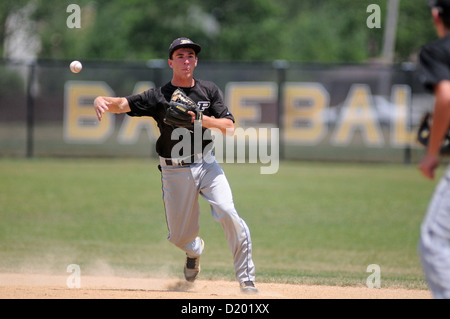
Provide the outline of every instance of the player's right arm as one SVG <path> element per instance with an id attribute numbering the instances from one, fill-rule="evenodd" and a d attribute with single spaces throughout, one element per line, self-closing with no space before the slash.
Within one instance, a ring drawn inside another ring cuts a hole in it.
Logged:
<path id="1" fill-rule="evenodd" d="M 99 121 L 101 121 L 102 117 L 105 112 L 116 113 L 123 113 L 130 112 L 131 110 L 127 99 L 122 97 L 112 97 L 98 96 L 94 101 L 94 108 Z"/>
<path id="2" fill-rule="evenodd" d="M 435 98 L 435 102 L 433 119 L 433 123 L 431 129 L 429 143 L 426 155 L 420 165 L 420 169 L 427 178 L 433 179 L 435 171 L 439 164 L 439 155 L 441 146 L 450 125 L 450 80 L 445 80 L 440 82 L 436 85 L 434 90 Z"/>

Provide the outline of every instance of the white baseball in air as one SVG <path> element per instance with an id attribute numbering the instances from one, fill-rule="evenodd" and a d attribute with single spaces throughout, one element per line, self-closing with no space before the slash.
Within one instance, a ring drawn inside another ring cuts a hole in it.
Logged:
<path id="1" fill-rule="evenodd" d="M 71 62 L 70 66 L 70 70 L 74 73 L 78 73 L 82 70 L 82 66 L 81 62 L 77 61 L 72 61 L 74 62 Z"/>

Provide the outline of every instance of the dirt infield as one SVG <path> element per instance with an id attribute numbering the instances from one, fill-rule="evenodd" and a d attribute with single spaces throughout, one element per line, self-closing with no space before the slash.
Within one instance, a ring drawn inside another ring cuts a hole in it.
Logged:
<path id="1" fill-rule="evenodd" d="M 0 299 L 7 299 L 244 299 L 248 298 L 255 299 L 430 299 L 432 295 L 426 290 L 414 290 L 395 288 L 342 287 L 326 286 L 315 286 L 269 283 L 258 283 L 258 288 L 260 292 L 256 295 L 245 295 L 241 293 L 236 282 L 199 280 L 192 284 L 179 279 L 133 278 L 81 276 L 80 288 L 68 288 L 66 282 L 67 276 L 44 275 L 34 274 L 0 274 Z"/>

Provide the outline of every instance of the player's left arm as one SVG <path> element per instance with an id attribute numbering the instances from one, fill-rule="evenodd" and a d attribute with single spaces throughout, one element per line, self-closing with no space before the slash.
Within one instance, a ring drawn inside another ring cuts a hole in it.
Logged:
<path id="1" fill-rule="evenodd" d="M 235 131 L 234 118 L 229 112 L 223 101 L 223 94 L 217 86 L 213 84 L 209 89 L 210 107 L 211 112 L 209 114 L 213 116 L 208 116 L 202 113 L 202 126 L 208 129 L 215 130 L 220 132 L 225 135 L 233 136 Z M 190 112 L 194 120 L 196 115 L 192 112 Z"/>
<path id="2" fill-rule="evenodd" d="M 434 173 L 439 164 L 439 155 L 442 143 L 450 125 L 450 80 L 442 80 L 434 87 L 435 102 L 432 127 L 431 128 L 429 143 L 426 155 L 420 165 L 420 169 L 425 176 L 431 179 L 434 179 Z"/>
<path id="3" fill-rule="evenodd" d="M 232 136 L 234 135 L 234 123 L 231 119 L 227 118 L 216 118 L 203 115 L 202 122 L 202 126 L 209 129 L 213 129 L 219 130 L 222 134 Z"/>
<path id="4" fill-rule="evenodd" d="M 202 126 L 208 129 L 210 129 L 218 131 L 225 135 L 233 136 L 234 134 L 234 130 L 235 128 L 234 123 L 231 119 L 227 118 L 216 118 L 204 115 L 202 115 Z M 194 112 L 190 111 L 188 112 L 192 117 L 192 122 L 193 124 L 196 116 Z"/>

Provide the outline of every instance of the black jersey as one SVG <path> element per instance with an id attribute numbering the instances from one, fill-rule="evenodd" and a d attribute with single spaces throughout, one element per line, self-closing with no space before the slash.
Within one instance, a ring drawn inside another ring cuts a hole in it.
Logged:
<path id="1" fill-rule="evenodd" d="M 450 36 L 446 36 L 424 46 L 422 48 L 419 55 L 420 63 L 420 79 L 426 89 L 433 91 L 434 87 L 442 80 L 450 80 Z"/>
<path id="2" fill-rule="evenodd" d="M 165 124 L 163 120 L 165 116 L 166 110 L 169 106 L 170 99 L 174 91 L 178 88 L 182 89 L 198 106 L 202 111 L 204 115 L 219 118 L 230 118 L 234 123 L 234 118 L 226 106 L 223 101 L 223 97 L 218 87 L 212 82 L 194 79 L 195 83 L 193 87 L 186 88 L 173 86 L 170 82 L 163 86 L 158 88 L 148 90 L 143 93 L 126 97 L 130 107 L 131 111 L 127 113 L 130 116 L 148 116 L 153 117 L 156 121 L 161 134 L 156 143 L 156 150 L 159 155 L 166 158 L 171 158 L 172 148 L 181 140 L 172 140 L 171 136 L 174 129 L 172 126 Z M 205 138 L 202 142 L 203 148 L 212 144 L 211 138 Z M 194 140 L 192 132 L 191 137 L 192 153 L 194 150 Z M 203 128 L 203 136 L 208 136 L 205 132 L 206 128 Z M 188 156 L 193 154 L 183 154 Z"/>

